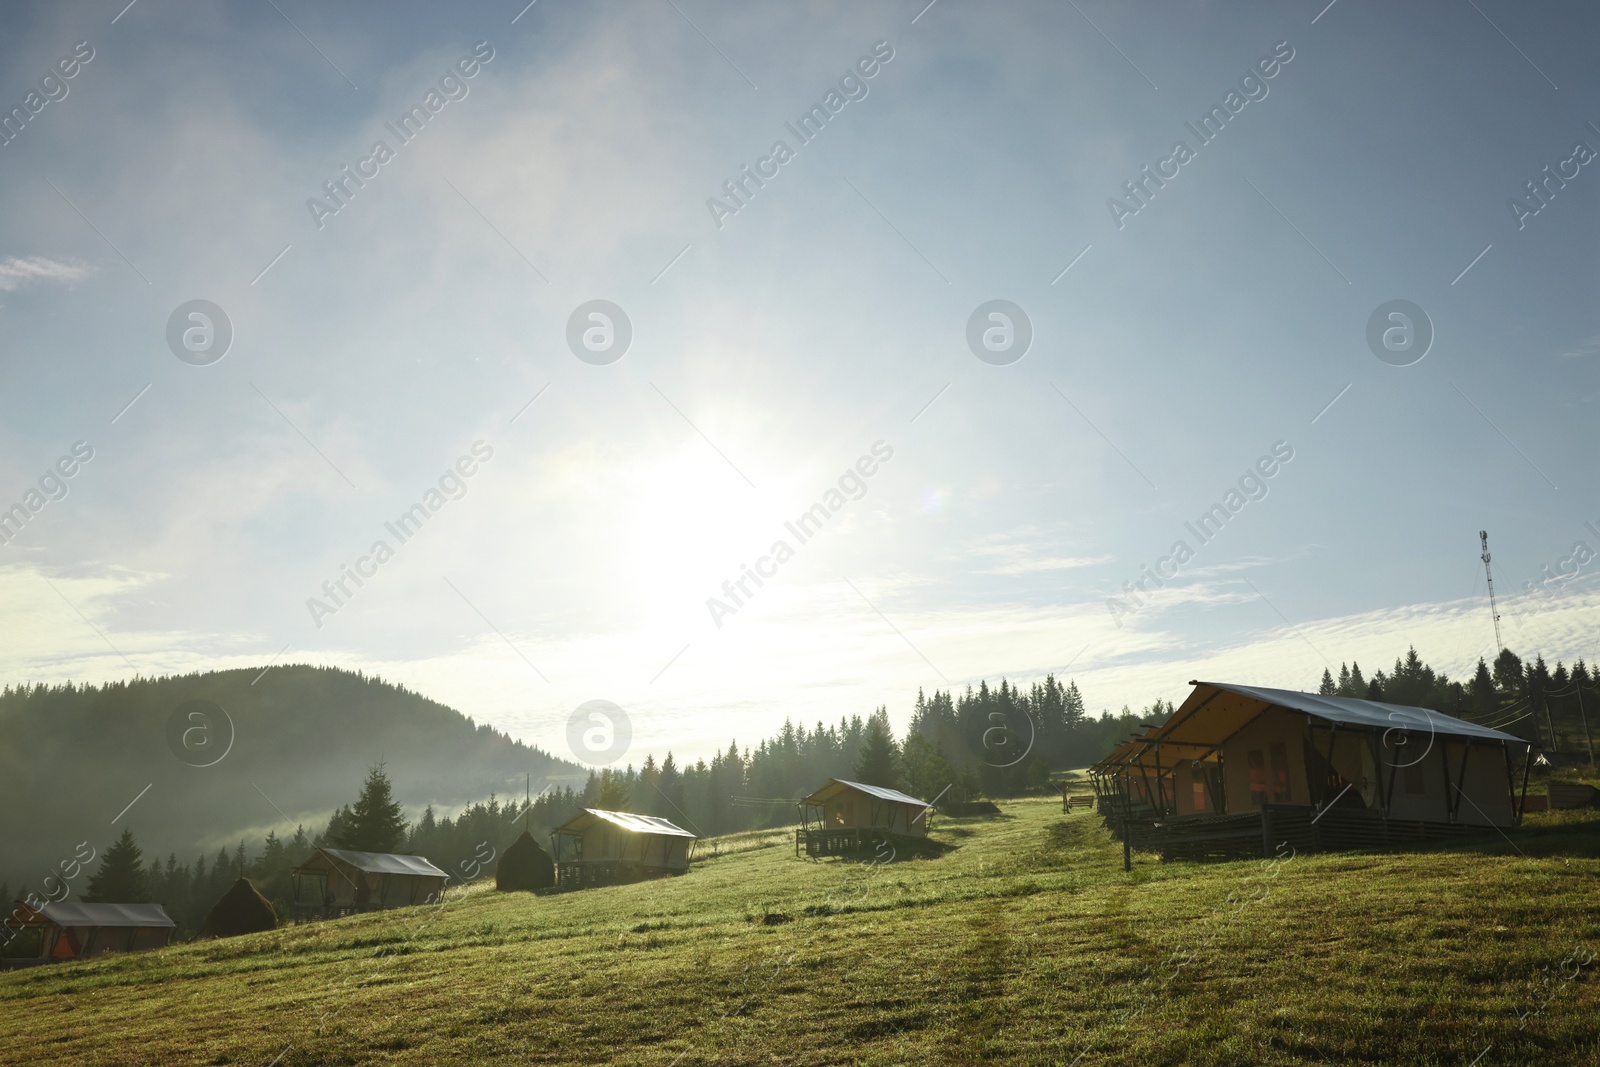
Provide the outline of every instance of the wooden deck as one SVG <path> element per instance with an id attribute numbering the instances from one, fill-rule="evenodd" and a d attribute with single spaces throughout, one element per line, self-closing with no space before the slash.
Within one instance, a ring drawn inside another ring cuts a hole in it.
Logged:
<path id="1" fill-rule="evenodd" d="M 807 857 L 840 856 L 863 858 L 880 858 L 885 862 L 917 855 L 937 855 L 947 850 L 948 846 L 919 835 L 898 834 L 879 828 L 836 828 L 802 827 L 795 830 L 795 853 L 797 857 L 804 853 Z"/>

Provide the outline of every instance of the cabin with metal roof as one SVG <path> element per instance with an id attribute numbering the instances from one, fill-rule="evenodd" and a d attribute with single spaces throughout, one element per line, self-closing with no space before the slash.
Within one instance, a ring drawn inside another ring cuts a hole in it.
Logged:
<path id="1" fill-rule="evenodd" d="M 438 899 L 448 880 L 448 874 L 421 856 L 373 853 L 324 847 L 318 849 L 303 863 L 292 870 L 295 914 L 299 918 L 330 918 L 359 912 L 430 903 Z"/>
<path id="2" fill-rule="evenodd" d="M 798 802 L 801 824 L 796 833 L 796 856 L 803 849 L 807 856 L 844 855 L 873 850 L 883 841 L 926 839 L 932 804 L 893 789 L 840 779 L 830 779 L 828 783 Z"/>
<path id="3" fill-rule="evenodd" d="M 1164 858 L 1223 858 L 1279 854 L 1284 847 L 1305 850 L 1373 847 L 1520 825 L 1533 746 L 1523 738 L 1429 709 L 1228 683 L 1192 682 L 1194 691 L 1165 721 L 1148 727 L 1090 768 L 1100 810 L 1127 850 L 1136 846 L 1160 851 Z"/>
<path id="4" fill-rule="evenodd" d="M 37 907 L 19 902 L 3 924 L 13 935 L 8 939 L 6 964 L 10 966 L 91 958 L 112 953 L 148 950 L 168 945 L 176 925 L 159 904 L 138 904 L 50 902 Z"/>
<path id="5" fill-rule="evenodd" d="M 608 810 L 587 808 L 551 832 L 551 853 L 556 865 L 558 889 L 569 889 L 687 873 L 697 836 L 664 818 Z"/>

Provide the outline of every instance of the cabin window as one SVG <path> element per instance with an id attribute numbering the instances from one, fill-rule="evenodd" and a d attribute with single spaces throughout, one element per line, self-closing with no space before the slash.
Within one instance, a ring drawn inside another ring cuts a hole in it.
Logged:
<path id="1" fill-rule="evenodd" d="M 1274 802 L 1286 803 L 1291 801 L 1290 776 L 1286 745 L 1282 743 L 1273 743 L 1270 748 L 1270 753 L 1272 776 L 1272 789 Z"/>
<path id="2" fill-rule="evenodd" d="M 1425 783 L 1423 770 L 1420 761 L 1404 767 L 1404 783 L 1405 792 L 1410 795 L 1425 795 Z"/>
<path id="3" fill-rule="evenodd" d="M 1206 810 L 1207 804 L 1205 781 L 1205 772 L 1199 763 L 1191 765 L 1192 792 L 1193 806 L 1194 811 L 1199 812 Z"/>
<path id="4" fill-rule="evenodd" d="M 1267 780 L 1264 750 L 1254 749 L 1247 752 L 1247 760 L 1250 794 L 1252 803 L 1259 806 L 1266 802 L 1267 794 Z"/>

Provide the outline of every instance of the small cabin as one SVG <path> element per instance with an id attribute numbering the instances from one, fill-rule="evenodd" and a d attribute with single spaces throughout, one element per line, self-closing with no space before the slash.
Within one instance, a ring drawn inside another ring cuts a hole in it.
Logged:
<path id="1" fill-rule="evenodd" d="M 159 904 L 76 903 L 60 902 L 35 907 L 19 902 L 3 925 L 16 933 L 17 947 L 8 946 L 9 963 L 29 962 L 34 963 L 86 959 L 113 953 L 139 951 L 163 947 L 170 942 L 176 925 Z"/>
<path id="2" fill-rule="evenodd" d="M 373 853 L 324 847 L 316 850 L 310 858 L 292 871 L 295 912 L 299 918 L 330 918 L 358 912 L 432 903 L 441 895 L 450 876 L 421 856 Z"/>
<path id="3" fill-rule="evenodd" d="M 1091 769 L 1100 807 L 1113 831 L 1170 858 L 1221 858 L 1246 854 L 1271 855 L 1286 843 L 1299 850 L 1373 847 L 1519 825 L 1523 809 L 1532 745 L 1522 738 L 1432 710 L 1360 699 L 1222 683 L 1195 682 L 1191 696 L 1165 720 L 1120 746 Z"/>
<path id="4" fill-rule="evenodd" d="M 587 808 L 551 832 L 551 853 L 556 865 L 559 890 L 687 873 L 697 835 L 681 828 L 665 818 Z"/>
<path id="5" fill-rule="evenodd" d="M 890 788 L 832 778 L 827 784 L 799 801 L 801 827 L 796 830 L 796 855 L 803 848 L 808 856 L 837 855 L 872 850 L 882 840 L 927 838 L 932 804 Z"/>

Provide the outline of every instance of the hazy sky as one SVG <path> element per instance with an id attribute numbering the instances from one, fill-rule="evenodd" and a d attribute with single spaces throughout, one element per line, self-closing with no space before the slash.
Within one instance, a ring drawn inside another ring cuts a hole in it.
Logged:
<path id="1" fill-rule="evenodd" d="M 698 1 L 341 5 L 113 2 L 7 6 L 0 42 L 0 108 L 13 109 L 0 161 L 0 505 L 28 516 L 0 556 L 5 681 L 91 680 L 294 661 L 376 670 L 563 756 L 570 713 L 591 698 L 616 701 L 633 721 L 631 760 L 671 747 L 682 757 L 885 703 L 902 727 L 917 689 L 1066 672 L 1097 709 L 1181 696 L 1193 676 L 1303 689 L 1350 658 L 1371 672 L 1407 646 L 1454 673 L 1494 650 L 1477 531 L 1489 530 L 1507 643 L 1552 658 L 1597 657 L 1600 321 L 1596 306 L 1600 118 L 1593 53 L 1600 13 L 1581 3 L 1037 3 L 715 4 Z M 610 351 L 590 352 L 568 341 L 573 313 L 594 299 L 614 303 Z M 1369 318 L 1397 299 L 1427 316 L 1378 321 L 1400 351 L 1369 347 Z M 1577 573 L 1534 615 L 1522 588 L 1563 565 Z M 1025 314 L 976 323 L 1002 351 L 969 345 L 969 319 L 995 299 Z M 804 544 L 786 526 L 818 503 L 829 518 Z M 387 527 L 419 503 L 428 519 L 403 542 Z M 1216 504 L 1229 518 L 1208 541 L 1189 528 Z M 226 322 L 187 318 L 195 299 L 220 307 Z"/>

